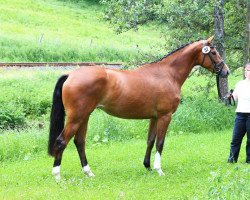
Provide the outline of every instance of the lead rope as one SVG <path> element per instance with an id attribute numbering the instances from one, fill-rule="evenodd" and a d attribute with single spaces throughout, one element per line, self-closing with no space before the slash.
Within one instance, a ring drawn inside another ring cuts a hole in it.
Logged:
<path id="1" fill-rule="evenodd" d="M 218 92 L 219 100 L 222 100 L 222 96 L 220 90 L 220 84 L 219 80 L 219 76 L 217 73 L 216 78 L 217 90 Z"/>

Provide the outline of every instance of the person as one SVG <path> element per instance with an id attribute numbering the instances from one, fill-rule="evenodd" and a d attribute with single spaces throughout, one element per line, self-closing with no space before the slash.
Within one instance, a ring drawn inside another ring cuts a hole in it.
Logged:
<path id="1" fill-rule="evenodd" d="M 234 100 L 238 100 L 236 111 L 236 114 L 234 126 L 232 138 L 230 150 L 230 154 L 228 160 L 229 163 L 236 163 L 238 160 L 241 145 L 243 138 L 247 132 L 246 153 L 246 163 L 250 164 L 250 63 L 247 63 L 244 68 L 245 72 L 245 79 L 238 82 L 233 93 Z"/>

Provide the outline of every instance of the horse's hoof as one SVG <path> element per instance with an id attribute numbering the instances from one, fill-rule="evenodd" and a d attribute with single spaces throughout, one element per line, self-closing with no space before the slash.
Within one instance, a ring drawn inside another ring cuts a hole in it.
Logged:
<path id="1" fill-rule="evenodd" d="M 59 182 L 61 179 L 61 177 L 59 173 L 58 175 L 54 175 L 56 182 Z"/>
<path id="2" fill-rule="evenodd" d="M 165 174 L 160 167 L 159 169 L 155 169 L 159 175 L 160 176 L 165 176 Z"/>
<path id="3" fill-rule="evenodd" d="M 150 167 L 145 168 L 150 172 L 152 171 L 152 168 Z"/>
<path id="4" fill-rule="evenodd" d="M 85 174 L 89 177 L 94 177 L 95 176 L 91 170 L 90 169 L 89 165 L 87 165 L 83 167 L 83 170 L 84 174 Z"/>
<path id="5" fill-rule="evenodd" d="M 83 172 L 89 177 L 94 177 L 95 175 L 90 171 L 86 172 Z"/>

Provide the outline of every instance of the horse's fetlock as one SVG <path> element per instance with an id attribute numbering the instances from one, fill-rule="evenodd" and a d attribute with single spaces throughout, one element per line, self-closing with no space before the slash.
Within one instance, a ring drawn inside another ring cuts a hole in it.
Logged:
<path id="1" fill-rule="evenodd" d="M 143 163 L 146 169 L 147 167 L 147 169 L 150 168 L 150 163 L 148 161 L 144 161 Z"/>

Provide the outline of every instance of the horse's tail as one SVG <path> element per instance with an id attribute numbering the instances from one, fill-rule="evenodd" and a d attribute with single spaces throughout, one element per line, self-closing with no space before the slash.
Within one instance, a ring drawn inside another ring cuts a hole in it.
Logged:
<path id="1" fill-rule="evenodd" d="M 54 92 L 53 95 L 53 99 L 51 111 L 50 120 L 50 128 L 48 146 L 48 154 L 52 156 L 53 156 L 53 148 L 56 140 L 62 131 L 64 127 L 65 113 L 64 106 L 62 100 L 62 87 L 64 83 L 68 77 L 68 75 L 62 75 L 58 80 L 55 86 Z"/>

